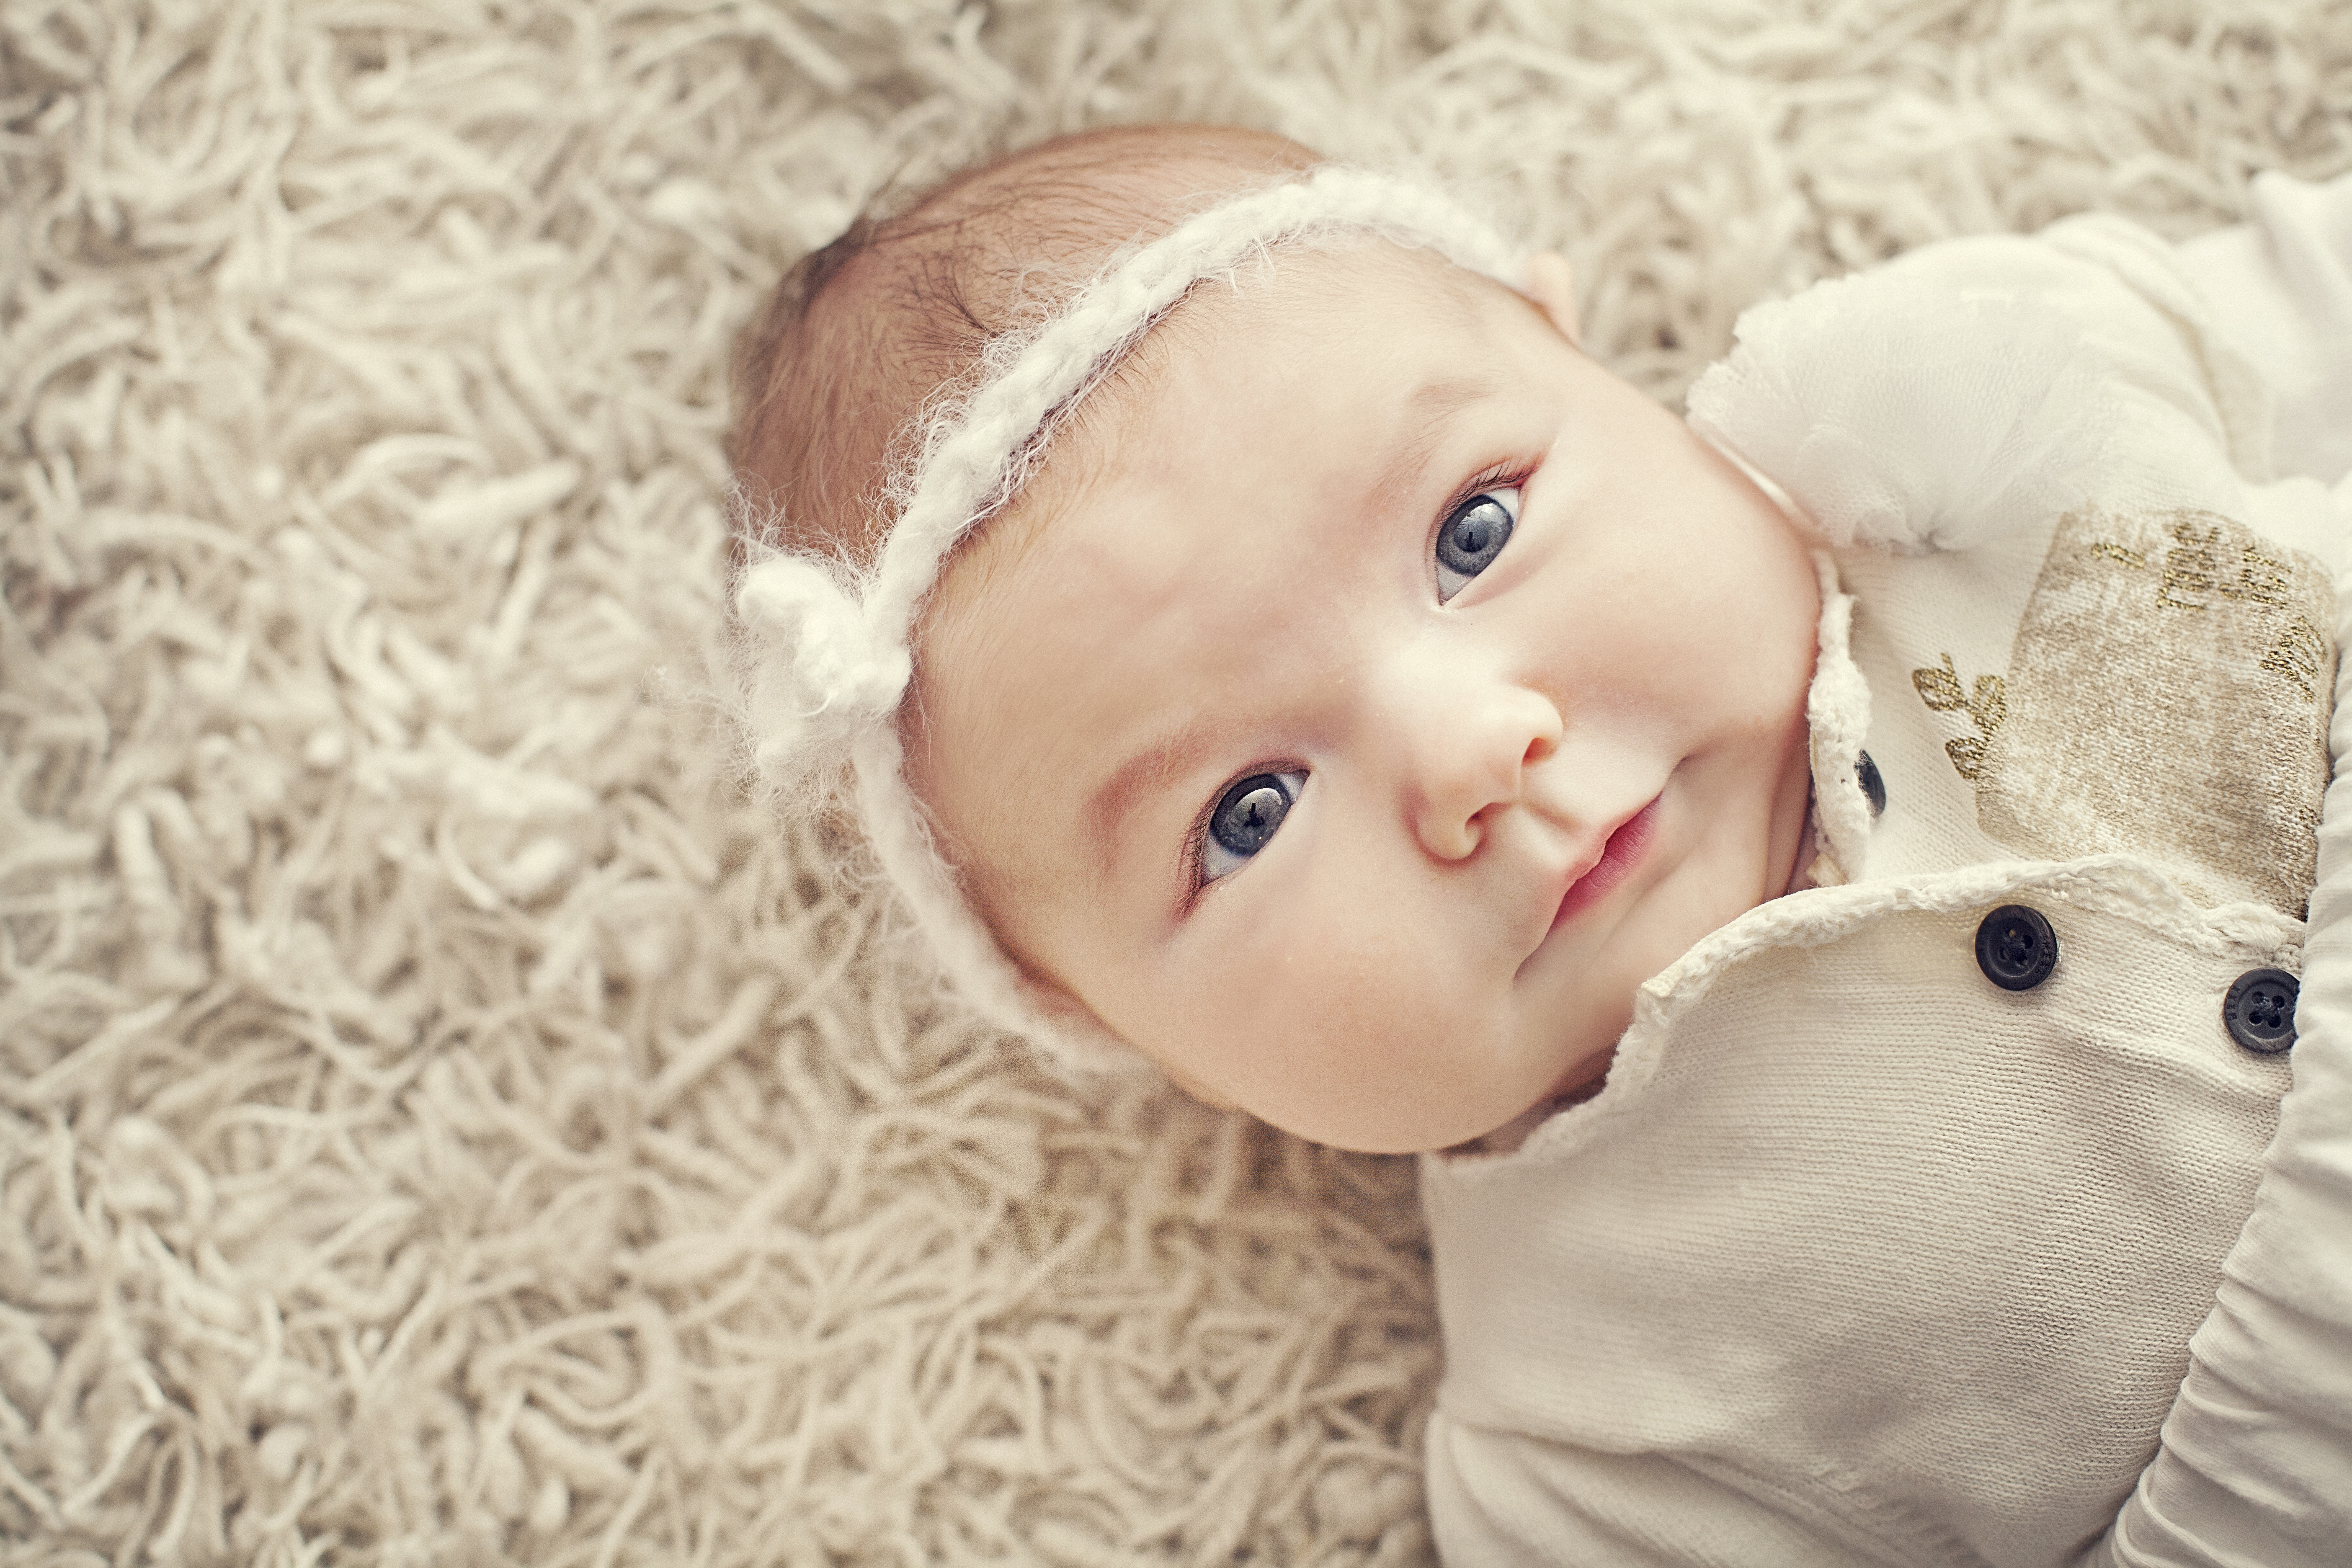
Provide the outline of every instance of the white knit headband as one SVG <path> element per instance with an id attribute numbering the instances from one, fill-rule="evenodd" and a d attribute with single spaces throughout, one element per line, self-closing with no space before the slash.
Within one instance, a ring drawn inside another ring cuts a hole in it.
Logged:
<path id="1" fill-rule="evenodd" d="M 983 378 L 966 399 L 927 416 L 919 457 L 892 493 L 903 499 L 876 563 L 857 581 L 828 559 L 788 551 L 764 553 L 742 574 L 735 602 L 754 660 L 749 711 L 760 768 L 780 784 L 850 773 L 856 811 L 873 851 L 952 983 L 992 1024 L 1028 1037 L 1073 1066 L 1105 1066 L 1129 1052 L 1108 1037 L 1049 1020 L 1024 992 L 1018 968 L 971 910 L 939 855 L 905 779 L 896 713 L 910 679 L 917 617 L 944 560 L 962 534 L 1011 500 L 1041 433 L 1084 396 L 1118 359 L 1199 280 L 1223 274 L 1276 244 L 1355 233 L 1435 251 L 1454 264 L 1520 289 L 1524 258 L 1488 225 L 1426 183 L 1327 164 L 1307 179 L 1252 190 L 1205 210 L 1107 268 L 1040 327 L 999 338 L 983 355 Z"/>

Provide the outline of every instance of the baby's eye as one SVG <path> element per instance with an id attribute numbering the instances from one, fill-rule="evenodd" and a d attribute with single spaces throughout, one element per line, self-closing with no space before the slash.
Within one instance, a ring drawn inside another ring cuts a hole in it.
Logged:
<path id="1" fill-rule="evenodd" d="M 1231 784 L 1217 801 L 1208 819 L 1200 854 L 1200 880 L 1204 884 L 1232 872 L 1255 855 L 1272 837 L 1303 788 L 1307 774 L 1303 772 L 1254 773 Z"/>
<path id="2" fill-rule="evenodd" d="M 1449 514 L 1438 531 L 1434 551 L 1439 601 L 1448 600 L 1496 558 L 1511 533 L 1520 509 L 1520 489 L 1514 486 L 1483 491 L 1465 501 Z"/>

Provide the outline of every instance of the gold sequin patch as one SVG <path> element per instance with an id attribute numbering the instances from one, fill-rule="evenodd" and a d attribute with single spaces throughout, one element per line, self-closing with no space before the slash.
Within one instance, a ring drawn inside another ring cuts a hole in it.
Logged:
<path id="1" fill-rule="evenodd" d="M 2137 852 L 2168 863 L 2193 894 L 2210 903 L 2250 898 L 2300 916 L 2315 872 L 2315 830 L 2329 769 L 2326 735 L 2336 660 L 2335 589 L 2324 566 L 2221 514 L 2192 509 L 2127 514 L 2091 508 L 2063 517 L 2025 610 L 2005 676 L 1980 673 L 1965 681 L 1950 656 L 1912 672 L 1913 686 L 1930 711 L 1965 714 L 1971 731 L 1945 742 L 1955 770 L 1976 785 L 1979 823 L 1990 837 L 2033 858 L 2067 858 L 2106 851 Z"/>

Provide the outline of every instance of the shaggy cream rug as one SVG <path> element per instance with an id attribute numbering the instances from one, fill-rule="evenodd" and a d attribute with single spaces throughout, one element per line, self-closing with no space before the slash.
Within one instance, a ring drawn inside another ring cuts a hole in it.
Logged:
<path id="1" fill-rule="evenodd" d="M 1334 153 L 1424 160 L 1569 252 L 1585 282 L 1593 346 L 1672 399 L 1752 300 L 1940 236 L 2113 207 L 2183 235 L 2228 220 L 2260 167 L 2325 176 L 2352 167 L 2352 8 L 2332 0 L 0 0 L 0 1563 L 1398 1564 L 1427 1562 L 1416 1450 L 1438 1363 L 1410 1163 L 1331 1155 L 1138 1085 L 1066 1087 L 932 1001 L 876 942 L 877 912 L 835 891 L 821 843 L 730 792 L 699 691 L 719 615 L 727 344 L 783 262 L 837 231 L 877 184 L 1085 123 L 1180 116 L 1271 125 Z"/>

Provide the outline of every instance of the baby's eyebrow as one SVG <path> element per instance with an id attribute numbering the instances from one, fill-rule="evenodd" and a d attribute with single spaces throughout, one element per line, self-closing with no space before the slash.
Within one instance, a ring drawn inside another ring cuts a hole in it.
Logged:
<path id="1" fill-rule="evenodd" d="M 1190 770 L 1207 743 L 1209 726 L 1196 714 L 1139 746 L 1091 795 L 1082 813 L 1093 850 L 1096 883 L 1098 888 L 1109 879 L 1117 840 L 1138 800 L 1150 787 Z"/>
<path id="2" fill-rule="evenodd" d="M 1399 405 L 1394 425 L 1410 432 L 1392 450 L 1381 468 L 1370 494 L 1377 500 L 1407 493 L 1420 472 L 1426 468 L 1439 447 L 1449 421 L 1465 408 L 1498 392 L 1501 382 L 1489 374 L 1435 374 L 1423 381 Z"/>

